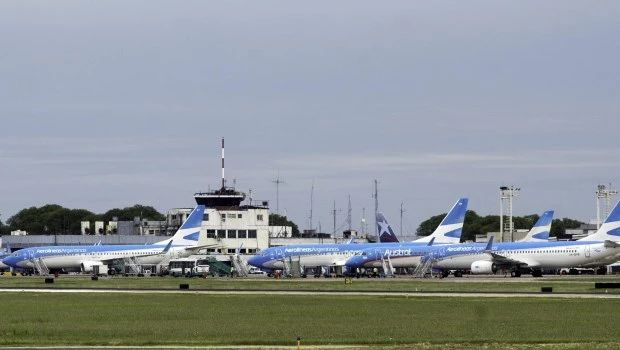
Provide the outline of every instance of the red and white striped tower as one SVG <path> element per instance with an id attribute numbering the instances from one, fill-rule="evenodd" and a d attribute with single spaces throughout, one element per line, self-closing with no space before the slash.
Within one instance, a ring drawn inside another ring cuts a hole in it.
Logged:
<path id="1" fill-rule="evenodd" d="M 222 190 L 225 189 L 225 180 L 224 161 L 224 139 L 222 136 L 221 147 L 221 153 L 222 171 Z"/>

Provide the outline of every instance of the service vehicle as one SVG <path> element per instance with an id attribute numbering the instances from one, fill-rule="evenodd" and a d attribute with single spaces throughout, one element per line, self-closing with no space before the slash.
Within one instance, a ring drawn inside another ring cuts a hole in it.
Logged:
<path id="1" fill-rule="evenodd" d="M 168 274 L 171 276 L 178 277 L 182 276 L 189 277 L 205 277 L 209 274 L 210 268 L 208 261 L 209 260 L 197 258 L 180 258 L 176 259 L 170 259 L 168 266 Z"/>

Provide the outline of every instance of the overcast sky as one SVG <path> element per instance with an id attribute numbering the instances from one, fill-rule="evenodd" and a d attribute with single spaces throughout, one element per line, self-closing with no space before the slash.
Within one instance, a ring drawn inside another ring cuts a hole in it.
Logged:
<path id="1" fill-rule="evenodd" d="M 414 231 L 422 220 L 447 211 L 459 197 L 470 197 L 469 208 L 481 215 L 499 214 L 499 186 L 513 185 L 522 189 L 514 202 L 514 215 L 538 214 L 552 208 L 558 216 L 587 221 L 596 217 L 596 184 L 620 185 L 620 1 L 446 1 L 438 2 L 416 1 L 147 1 L 1 1 L 0 11 L 0 218 L 3 222 L 23 208 L 53 203 L 74 209 L 83 208 L 98 213 L 137 204 L 151 205 L 164 214 L 170 208 L 194 206 L 193 193 L 221 186 L 220 138 L 226 138 L 226 183 L 265 201 L 305 229 L 311 226 L 333 232 L 333 209 L 335 201 L 338 232 L 345 228 L 349 195 L 354 229 L 360 229 L 363 209 L 368 223 L 374 223 L 373 180 L 378 180 L 379 208 L 398 231 L 402 203 L 404 233 Z M 275 179 L 283 181 L 276 196 Z"/>

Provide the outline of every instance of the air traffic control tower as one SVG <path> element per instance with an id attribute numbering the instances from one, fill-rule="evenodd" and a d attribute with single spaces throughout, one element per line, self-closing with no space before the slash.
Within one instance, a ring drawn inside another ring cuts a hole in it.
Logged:
<path id="1" fill-rule="evenodd" d="M 197 204 L 205 205 L 205 209 L 202 226 L 202 230 L 206 230 L 206 241 L 202 243 L 207 246 L 206 253 L 233 254 L 254 254 L 260 250 L 269 247 L 269 214 L 268 201 L 252 201 L 251 194 L 248 204 L 241 204 L 246 198 L 245 193 L 236 190 L 232 187 L 225 187 L 224 166 L 224 139 L 222 139 L 222 180 L 220 189 L 195 193 L 194 197 Z"/>
<path id="2" fill-rule="evenodd" d="M 221 189 L 208 192 L 200 192 L 195 194 L 194 197 L 198 205 L 205 205 L 206 208 L 235 207 L 239 207 L 241 203 L 245 198 L 245 193 L 237 191 L 233 188 L 227 188 L 223 186 Z"/>

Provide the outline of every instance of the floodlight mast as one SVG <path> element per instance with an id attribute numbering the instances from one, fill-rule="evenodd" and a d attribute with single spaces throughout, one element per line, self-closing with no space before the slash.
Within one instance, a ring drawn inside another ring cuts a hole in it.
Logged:
<path id="1" fill-rule="evenodd" d="M 605 206 L 605 210 L 604 215 L 605 219 L 609 214 L 611 205 L 611 196 L 616 195 L 617 191 L 611 189 L 611 182 L 608 187 L 598 184 L 596 193 L 597 205 L 597 230 L 601 226 L 600 203 L 603 199 Z"/>
<path id="2" fill-rule="evenodd" d="M 500 236 L 503 242 L 503 233 L 506 229 L 510 234 L 510 241 L 513 242 L 514 240 L 514 235 L 513 212 L 513 206 L 512 204 L 513 198 L 517 196 L 521 188 L 516 188 L 513 186 L 501 186 L 500 189 Z M 507 201 L 508 219 L 508 223 L 504 224 L 503 219 L 504 215 L 503 211 L 504 201 L 505 200 Z"/>

